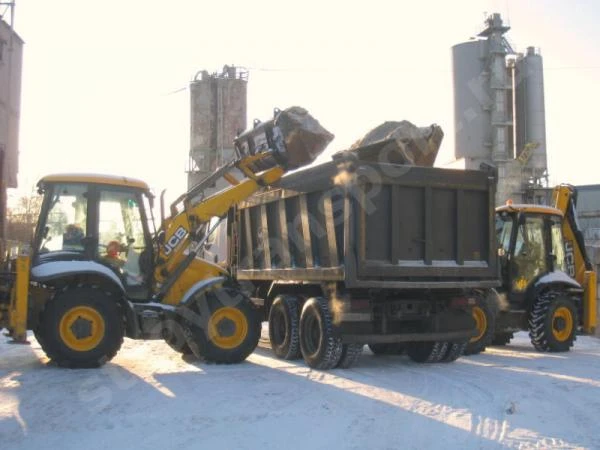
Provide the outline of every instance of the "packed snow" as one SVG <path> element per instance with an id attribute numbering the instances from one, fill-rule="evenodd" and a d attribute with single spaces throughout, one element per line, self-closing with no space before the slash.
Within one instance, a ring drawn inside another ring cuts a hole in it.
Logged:
<path id="1" fill-rule="evenodd" d="M 222 449 L 395 449 L 452 448 L 460 449 L 515 448 L 600 448 L 600 427 L 597 420 L 600 409 L 600 339 L 580 336 L 572 352 L 559 354 L 538 353 L 531 347 L 526 333 L 519 333 L 509 346 L 488 348 L 485 353 L 446 364 L 416 364 L 404 356 L 374 356 L 365 346 L 361 361 L 351 369 L 322 372 L 309 369 L 302 361 L 286 361 L 275 359 L 265 338 L 246 362 L 238 365 L 214 365 L 183 358 L 160 341 L 127 341 L 115 359 L 100 369 L 76 370 L 62 369 L 51 365 L 32 336 L 30 346 L 10 345 L 7 338 L 0 338 L 0 449 L 22 449 L 191 448 Z"/>

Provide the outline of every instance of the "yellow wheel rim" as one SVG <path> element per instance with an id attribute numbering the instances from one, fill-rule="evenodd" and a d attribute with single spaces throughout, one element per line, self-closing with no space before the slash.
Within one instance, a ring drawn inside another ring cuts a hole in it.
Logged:
<path id="1" fill-rule="evenodd" d="M 487 319 L 485 313 L 481 307 L 475 305 L 472 309 L 472 316 L 476 323 L 477 335 L 471 338 L 469 342 L 475 342 L 482 338 L 486 331 L 487 327 Z"/>
<path id="2" fill-rule="evenodd" d="M 230 307 L 222 307 L 213 313 L 209 320 L 208 327 L 209 337 L 212 342 L 217 346 L 224 349 L 233 349 L 241 345 L 247 336 L 248 332 L 248 322 L 243 312 L 236 308 Z"/>
<path id="3" fill-rule="evenodd" d="M 60 321 L 59 328 L 60 337 L 62 341 L 66 346 L 75 351 L 82 352 L 90 351 L 100 344 L 105 334 L 105 323 L 103 317 L 96 309 L 86 306 L 76 306 L 67 311 L 62 317 Z"/>
<path id="4" fill-rule="evenodd" d="M 556 309 L 553 315 L 552 320 L 552 332 L 555 339 L 562 342 L 568 340 L 572 332 L 573 328 L 573 317 L 570 310 L 566 307 L 563 306 Z"/>

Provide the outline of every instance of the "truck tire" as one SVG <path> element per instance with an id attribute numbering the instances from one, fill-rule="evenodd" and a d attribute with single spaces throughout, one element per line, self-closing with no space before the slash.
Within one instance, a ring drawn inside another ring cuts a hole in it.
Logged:
<path id="1" fill-rule="evenodd" d="M 364 344 L 354 344 L 343 344 L 342 352 L 341 357 L 336 367 L 343 368 L 349 368 L 356 364 L 362 355 Z"/>
<path id="2" fill-rule="evenodd" d="M 440 362 L 446 355 L 449 346 L 449 342 L 418 341 L 420 342 L 408 342 L 406 349 L 406 353 L 413 361 L 421 363 L 431 363 Z"/>
<path id="3" fill-rule="evenodd" d="M 448 345 L 447 351 L 440 361 L 443 362 L 452 362 L 458 359 L 464 352 L 468 344 L 468 341 L 464 341 L 462 342 L 450 342 Z"/>
<path id="4" fill-rule="evenodd" d="M 472 308 L 473 319 L 474 319 L 476 323 L 477 335 L 470 339 L 464 351 L 464 355 L 470 355 L 477 354 L 484 351 L 487 346 L 491 344 L 494 334 L 495 327 L 496 309 L 494 301 L 487 296 L 481 295 L 477 297 L 477 302 Z"/>
<path id="5" fill-rule="evenodd" d="M 189 346 L 195 356 L 211 362 L 229 364 L 241 363 L 256 349 L 260 338 L 262 324 L 258 313 L 250 299 L 239 290 L 231 288 L 219 288 L 205 293 L 201 296 L 190 307 L 198 319 L 191 322 L 186 319 L 182 328 Z"/>
<path id="6" fill-rule="evenodd" d="M 172 319 L 172 320 L 167 320 L 163 329 L 163 333 L 164 341 L 175 351 L 185 356 L 193 354 L 193 352 L 186 340 L 186 334 L 183 328 L 185 326 L 180 321 Z"/>
<path id="7" fill-rule="evenodd" d="M 405 349 L 405 345 L 402 343 L 380 343 L 376 344 L 367 344 L 372 353 L 376 355 L 400 355 L 404 353 Z"/>
<path id="8" fill-rule="evenodd" d="M 514 333 L 510 332 L 504 332 L 502 333 L 496 333 L 492 341 L 492 345 L 497 346 L 504 346 L 508 344 L 512 339 L 514 337 Z"/>
<path id="9" fill-rule="evenodd" d="M 277 357 L 282 359 L 289 360 L 297 359 L 301 356 L 299 338 L 299 303 L 297 297 L 285 295 L 281 295 L 276 297 L 271 306 L 269 312 L 269 336 L 272 350 Z"/>
<path id="10" fill-rule="evenodd" d="M 54 294 L 54 298 L 47 303 L 40 317 L 40 324 L 35 333 L 42 348 L 48 357 L 58 365 L 62 367 L 75 368 L 92 368 L 101 366 L 114 357 L 122 345 L 125 330 L 124 317 L 116 300 L 108 293 L 104 292 L 98 288 L 89 286 L 70 286 Z"/>
<path id="11" fill-rule="evenodd" d="M 538 296 L 533 306 L 529 319 L 529 333 L 532 344 L 539 351 L 548 352 L 562 352 L 569 351 L 576 339 L 576 330 L 578 322 L 577 313 L 577 309 L 573 301 L 561 292 L 555 291 L 548 291 Z"/>
<path id="12" fill-rule="evenodd" d="M 340 337 L 335 336 L 332 317 L 327 300 L 322 297 L 313 297 L 306 301 L 303 307 L 300 319 L 300 328 L 299 332 L 301 353 L 308 366 L 315 369 L 326 370 L 336 367 L 342 355 L 343 347 Z"/>

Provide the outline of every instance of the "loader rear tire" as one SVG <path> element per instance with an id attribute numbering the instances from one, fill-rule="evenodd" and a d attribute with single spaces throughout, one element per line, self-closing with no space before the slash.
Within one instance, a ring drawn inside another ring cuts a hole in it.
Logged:
<path id="1" fill-rule="evenodd" d="M 326 299 L 322 297 L 314 297 L 306 301 L 303 307 L 300 320 L 300 345 L 302 356 L 309 367 L 321 370 L 326 370 L 334 368 L 340 361 L 343 350 L 343 346 L 340 338 L 335 335 L 332 316 Z"/>
<path id="2" fill-rule="evenodd" d="M 191 308 L 197 319 L 193 323 L 186 319 L 182 328 L 189 346 L 195 356 L 211 362 L 230 364 L 239 363 L 245 360 L 256 348 L 260 338 L 262 325 L 259 314 L 249 298 L 240 291 L 232 288 L 220 288 L 205 293 L 198 298 Z"/>
<path id="3" fill-rule="evenodd" d="M 421 363 L 433 363 L 442 361 L 446 355 L 448 350 L 449 344 L 448 342 L 421 341 L 417 342 L 410 342 L 407 344 L 406 353 L 413 361 Z"/>
<path id="4" fill-rule="evenodd" d="M 559 291 L 548 291 L 539 295 L 534 304 L 529 320 L 529 333 L 531 341 L 536 350 L 546 352 L 565 352 L 570 350 L 576 339 L 576 330 L 578 322 L 577 309 L 573 301 Z"/>
<path id="5" fill-rule="evenodd" d="M 279 358 L 287 360 L 292 360 L 300 358 L 301 354 L 300 350 L 299 333 L 299 312 L 298 299 L 293 296 L 281 295 L 276 297 L 271 306 L 269 312 L 269 336 L 272 349 L 275 355 Z"/>
<path id="6" fill-rule="evenodd" d="M 124 318 L 117 302 L 111 295 L 95 287 L 85 286 L 72 286 L 59 291 L 46 305 L 41 315 L 39 327 L 36 332 L 40 345 L 48 357 L 59 366 L 71 368 L 92 368 L 101 366 L 114 357 L 122 345 L 124 334 Z"/>

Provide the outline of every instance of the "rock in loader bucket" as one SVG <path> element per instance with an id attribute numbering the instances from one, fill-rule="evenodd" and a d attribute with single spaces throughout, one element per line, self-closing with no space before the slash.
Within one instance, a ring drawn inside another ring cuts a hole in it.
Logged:
<path id="1" fill-rule="evenodd" d="M 318 121 L 309 114 L 304 108 L 294 106 L 281 111 L 276 109 L 274 119 L 265 122 L 255 121 L 254 128 L 245 132 L 237 137 L 234 141 L 235 148 L 239 158 L 244 159 L 254 155 L 269 153 L 269 157 L 263 157 L 248 165 L 255 171 L 268 169 L 279 165 L 291 170 L 310 164 L 322 153 L 335 136 L 321 126 Z"/>

